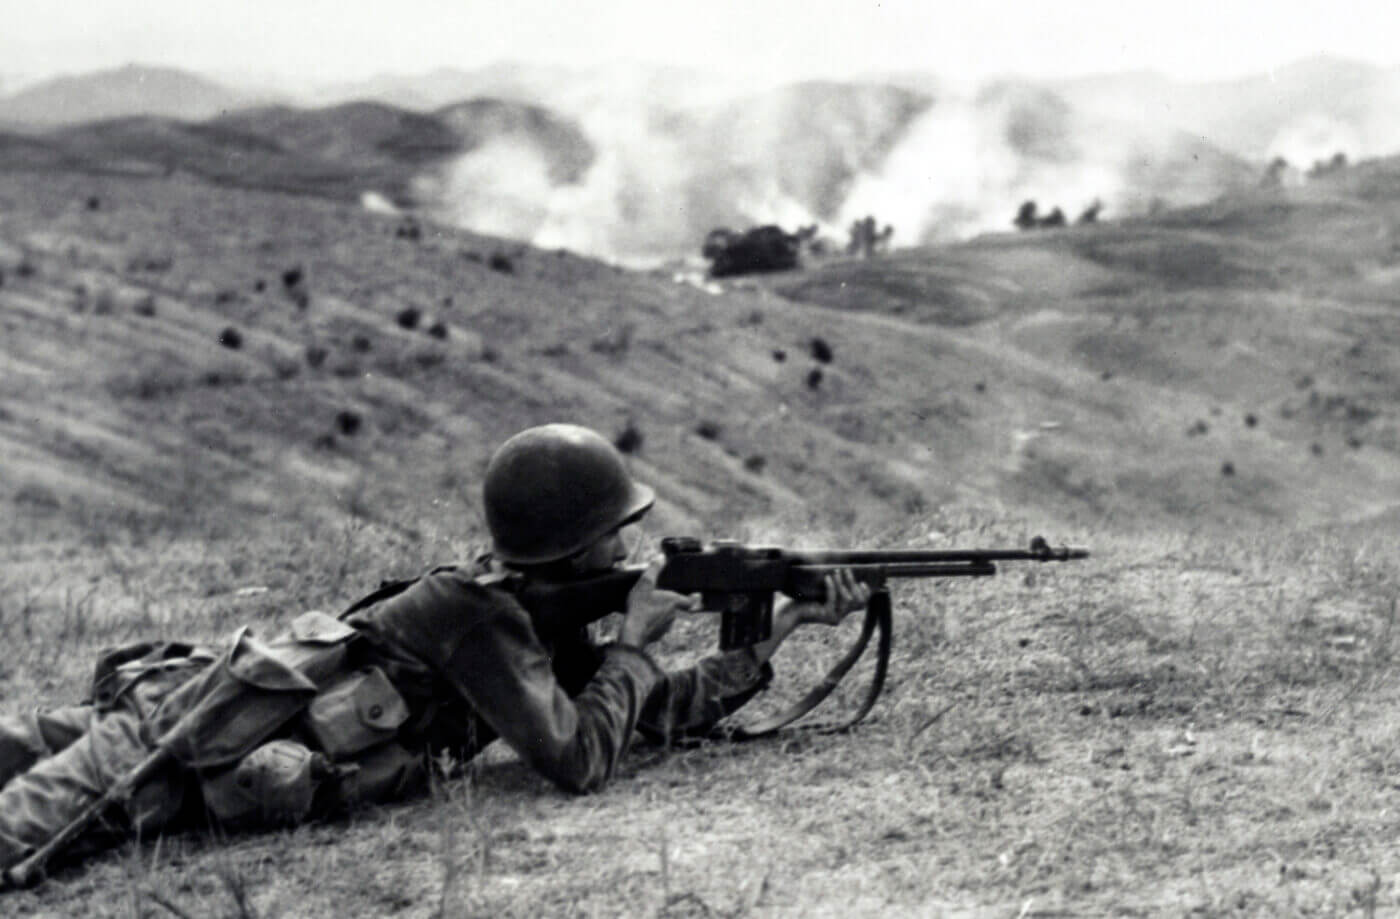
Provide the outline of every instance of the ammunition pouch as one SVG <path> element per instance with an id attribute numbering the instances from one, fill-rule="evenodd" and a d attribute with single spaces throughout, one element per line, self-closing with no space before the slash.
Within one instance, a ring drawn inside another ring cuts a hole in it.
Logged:
<path id="1" fill-rule="evenodd" d="M 367 667 L 345 675 L 318 693 L 302 716 L 303 725 L 319 749 L 333 761 L 338 762 L 394 739 L 398 730 L 410 716 L 408 705 L 379 667 Z"/>
<path id="2" fill-rule="evenodd" d="M 250 752 L 232 767 L 201 781 L 201 790 L 208 813 L 223 827 L 230 829 L 264 828 L 295 825 L 305 819 L 311 811 L 317 786 L 330 771 L 324 756 L 291 739 L 278 739 L 266 743 Z"/>

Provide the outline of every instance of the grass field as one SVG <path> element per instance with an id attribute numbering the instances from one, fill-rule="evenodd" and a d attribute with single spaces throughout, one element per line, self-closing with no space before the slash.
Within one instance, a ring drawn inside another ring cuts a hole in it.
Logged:
<path id="1" fill-rule="evenodd" d="M 6 894 L 9 915 L 190 916 L 493 915 L 1177 915 L 1380 914 L 1400 906 L 1392 797 L 1400 770 L 1400 731 L 1394 720 L 1399 579 L 1391 530 L 1349 528 L 1237 539 L 1096 539 L 1092 561 L 1062 566 L 1006 566 L 995 580 L 902 584 L 896 596 L 896 640 L 890 686 L 868 723 L 847 736 L 796 734 L 746 745 L 716 743 L 679 751 L 634 750 L 616 784 L 582 799 L 562 794 L 498 747 L 426 800 L 378 809 L 345 821 L 216 842 L 188 835 L 130 847 L 61 874 L 35 891 Z M 206 634 L 249 620 L 267 631 L 283 609 L 345 596 L 327 547 L 292 540 L 228 580 L 220 566 L 192 570 L 166 552 L 134 562 L 115 546 L 84 582 L 108 585 L 102 596 L 55 584 L 4 610 L 2 641 L 39 651 L 7 665 L 5 682 L 63 696 L 79 692 L 94 648 L 180 623 Z M 816 678 L 842 636 L 799 634 L 779 656 L 779 696 L 801 691 Z M 1020 544 L 1024 525 L 968 519 L 946 522 L 948 541 L 962 545 Z M 675 660 L 700 653 L 713 638 L 697 623 L 671 643 Z M 349 535 L 344 558 L 383 557 L 386 548 L 369 532 Z M 284 553 L 325 574 L 313 583 L 289 573 Z M 179 583 L 185 600 L 152 599 Z M 842 690 L 848 699 L 863 685 L 859 670 Z M 270 588 L 240 599 L 234 583 Z"/>
<path id="2" fill-rule="evenodd" d="M 188 180 L 0 173 L 0 643 L 0 698 L 6 711 L 79 698 L 98 649 L 141 637 L 221 641 L 242 623 L 267 636 L 302 609 L 337 610 L 379 581 L 470 556 L 485 546 L 475 491 L 489 449 L 520 426 L 564 417 L 644 439 L 628 461 L 662 496 L 648 538 L 679 532 L 832 547 L 1021 547 L 1033 535 L 1091 546 L 1091 560 L 1058 566 L 1005 566 L 997 579 L 898 585 L 893 676 L 871 718 L 854 733 L 632 753 L 618 782 L 588 798 L 563 795 L 498 748 L 423 799 L 282 833 L 143 841 L 0 900 L 5 915 L 192 916 L 1337 915 L 1400 911 L 1393 798 L 1400 778 L 1400 731 L 1395 724 L 1400 508 L 1400 355 L 1392 205 L 1335 189 L 1167 215 L 1154 222 L 988 239 L 737 284 L 715 297 L 670 279 L 428 225 L 421 240 L 399 236 L 400 220 L 311 199 L 209 188 Z M 798 634 L 780 654 L 773 704 L 808 688 L 854 627 Z M 679 664 L 714 642 L 712 622 L 680 626 L 663 653 Z"/>

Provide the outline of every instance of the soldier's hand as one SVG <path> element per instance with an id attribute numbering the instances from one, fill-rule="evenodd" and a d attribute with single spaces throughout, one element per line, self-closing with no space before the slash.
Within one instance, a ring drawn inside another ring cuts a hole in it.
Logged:
<path id="1" fill-rule="evenodd" d="M 823 603 L 803 603 L 798 617 L 799 624 L 810 624 L 838 625 L 849 613 L 863 608 L 868 604 L 871 594 L 871 587 L 858 581 L 849 569 L 843 568 L 825 575 L 826 598 Z"/>
<path id="2" fill-rule="evenodd" d="M 628 596 L 627 609 L 618 638 L 618 642 L 641 648 L 661 639 L 672 626 L 677 613 L 699 610 L 700 598 L 658 589 L 655 583 L 665 559 L 658 559 L 649 564 Z"/>

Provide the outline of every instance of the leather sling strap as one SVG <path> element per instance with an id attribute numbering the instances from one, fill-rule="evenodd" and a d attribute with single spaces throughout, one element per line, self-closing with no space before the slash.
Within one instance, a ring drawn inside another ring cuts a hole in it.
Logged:
<path id="1" fill-rule="evenodd" d="M 828 734 L 840 733 L 850 730 L 868 715 L 882 691 L 887 671 L 892 641 L 891 593 L 883 589 L 871 594 L 861 632 L 855 643 L 827 674 L 820 683 L 794 704 L 779 712 L 750 724 L 719 731 L 721 735 L 735 741 L 745 741 L 770 736 L 787 727 L 810 712 L 826 699 L 864 653 L 874 632 L 880 632 L 874 673 L 864 698 L 854 714 L 842 721 L 798 726 L 799 730 Z"/>

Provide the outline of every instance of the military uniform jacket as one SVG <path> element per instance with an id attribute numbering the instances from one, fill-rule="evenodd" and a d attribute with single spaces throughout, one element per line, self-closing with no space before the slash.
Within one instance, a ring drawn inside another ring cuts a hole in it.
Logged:
<path id="1" fill-rule="evenodd" d="M 402 742 L 448 751 L 464 762 L 499 736 L 529 764 L 565 789 L 582 792 L 598 788 L 610 778 L 636 730 L 658 742 L 707 731 L 766 685 L 773 672 L 747 649 L 713 655 L 686 669 L 665 673 L 646 652 L 621 644 L 596 645 L 585 632 L 543 640 L 506 582 L 478 578 L 462 569 L 438 569 L 395 595 L 351 615 L 345 620 L 367 638 L 372 662 L 383 669 L 407 701 L 413 716 L 402 732 Z"/>

